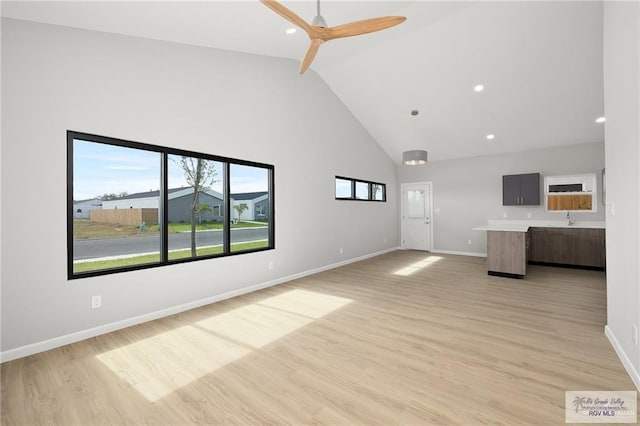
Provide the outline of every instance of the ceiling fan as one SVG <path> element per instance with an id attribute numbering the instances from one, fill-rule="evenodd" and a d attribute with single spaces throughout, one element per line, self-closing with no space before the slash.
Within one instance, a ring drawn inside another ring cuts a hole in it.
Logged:
<path id="1" fill-rule="evenodd" d="M 310 24 L 286 7 L 274 0 L 259 0 L 264 4 L 278 14 L 290 22 L 304 30 L 308 35 L 311 41 L 310 46 L 301 64 L 300 71 L 301 75 L 308 69 L 315 57 L 321 44 L 334 39 L 354 36 L 383 30 L 399 24 L 405 21 L 407 17 L 397 16 L 390 16 L 366 19 L 332 27 L 328 27 L 324 18 L 320 12 L 320 1 L 317 0 L 317 15 Z"/>

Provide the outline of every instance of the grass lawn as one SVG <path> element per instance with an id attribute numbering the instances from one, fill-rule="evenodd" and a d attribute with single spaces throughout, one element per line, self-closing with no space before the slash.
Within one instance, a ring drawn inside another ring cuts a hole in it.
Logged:
<path id="1" fill-rule="evenodd" d="M 169 232 L 191 232 L 191 227 L 190 223 L 169 223 Z M 220 230 L 224 227 L 222 222 L 208 222 L 196 226 L 196 231 L 209 230 Z M 245 222 L 240 222 L 237 224 L 231 224 L 232 229 L 238 228 L 242 228 L 261 227 L 267 226 L 267 223 Z M 158 231 L 158 225 L 154 225 L 154 230 Z"/>
<path id="2" fill-rule="evenodd" d="M 139 226 L 133 225 L 126 225 L 96 222 L 93 222 L 86 219 L 74 219 L 73 234 L 73 239 L 110 238 L 155 235 L 159 232 L 159 225 L 149 225 L 145 231 L 140 231 Z M 192 226 L 188 223 L 169 223 L 169 233 L 186 232 L 190 232 Z M 200 231 L 222 229 L 222 222 L 206 222 L 196 226 L 196 231 Z M 230 225 L 232 229 L 239 228 L 245 228 L 267 226 L 267 223 L 244 222 Z"/>
<path id="3" fill-rule="evenodd" d="M 157 263 L 161 260 L 159 254 L 145 255 L 125 258 L 83 262 L 74 264 L 74 273 L 78 273 L 137 265 Z M 235 252 L 265 247 L 268 247 L 268 240 L 231 244 L 231 251 Z M 222 253 L 222 246 L 209 247 L 197 249 L 197 256 L 203 256 Z M 173 260 L 191 257 L 191 249 L 174 251 L 169 252 L 169 260 Z"/>

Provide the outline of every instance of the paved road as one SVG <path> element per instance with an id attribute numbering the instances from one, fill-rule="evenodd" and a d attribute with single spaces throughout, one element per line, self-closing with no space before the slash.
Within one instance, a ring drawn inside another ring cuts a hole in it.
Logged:
<path id="1" fill-rule="evenodd" d="M 159 252 L 159 235 L 146 237 L 133 237 L 80 240 L 74 240 L 74 260 L 92 259 L 112 256 Z M 231 243 L 268 239 L 268 228 L 242 228 L 231 230 Z M 223 233 L 219 231 L 196 232 L 197 246 L 209 246 L 222 244 Z M 171 233 L 169 237 L 169 250 L 186 249 L 190 248 L 190 233 Z"/>

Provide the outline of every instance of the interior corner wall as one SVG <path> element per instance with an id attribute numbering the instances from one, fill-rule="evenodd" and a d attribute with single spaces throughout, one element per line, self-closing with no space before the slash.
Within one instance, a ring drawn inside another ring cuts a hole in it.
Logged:
<path id="1" fill-rule="evenodd" d="M 607 182 L 607 322 L 606 333 L 636 385 L 640 390 L 640 353 L 637 342 L 633 339 L 633 327 L 640 327 L 640 128 L 640 2 L 606 1 L 604 5 L 604 90 L 606 125 L 605 130 L 605 143 Z"/>
<path id="2" fill-rule="evenodd" d="M 502 175 L 533 173 L 541 173 L 541 195 L 544 176 L 591 173 L 597 174 L 598 196 L 597 212 L 572 213 L 573 219 L 580 221 L 604 221 L 605 216 L 602 201 L 601 177 L 604 166 L 604 143 L 596 142 L 504 154 L 430 162 L 423 166 L 400 166 L 398 176 L 399 183 L 431 181 L 433 196 L 433 218 L 434 250 L 455 253 L 486 254 L 486 232 L 475 231 L 471 228 L 487 224 L 488 220 L 504 219 L 509 220 L 527 220 L 530 212 L 532 220 L 564 220 L 566 212 L 546 212 L 543 197 L 539 206 L 502 206 Z"/>
<path id="3" fill-rule="evenodd" d="M 2 151 L 1 134 L 0 137 L 0 242 L 3 240 L 2 231 L 2 183 L 3 185 L 2 176 Z M 1 270 L 2 248 L 2 244 L 0 243 L 0 333 L 1 331 L 2 305 L 2 283 Z M 0 99 L 2 99 L 2 86 L 1 82 L 2 78 L 2 56 L 0 53 Z M 0 37 L 2 33 L 2 21 L 0 18 Z M 2 127 L 2 118 L 0 113 L 0 130 Z M 1 105 L 0 108 L 1 111 Z M 1 354 L 1 348 L 0 351 Z"/>
<path id="4" fill-rule="evenodd" d="M 396 165 L 313 70 L 300 77 L 293 61 L 9 19 L 2 20 L 2 243 L 1 276 L 2 290 L 2 354 L 33 345 L 188 304 L 299 275 L 394 248 L 398 245 L 396 181 Z M 275 165 L 275 250 L 69 281 L 66 269 L 66 130 L 78 131 Z M 349 176 L 388 184 L 387 203 L 335 201 L 335 175 Z M 90 310 L 91 295 L 102 295 L 103 308 Z"/>

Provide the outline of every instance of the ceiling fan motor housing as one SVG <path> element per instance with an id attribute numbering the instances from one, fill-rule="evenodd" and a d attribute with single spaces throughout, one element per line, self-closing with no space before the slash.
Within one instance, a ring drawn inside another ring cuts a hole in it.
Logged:
<path id="1" fill-rule="evenodd" d="M 327 28 L 328 26 L 325 20 L 321 15 L 318 15 L 313 18 L 312 23 L 313 26 L 319 26 L 317 27 Z"/>

